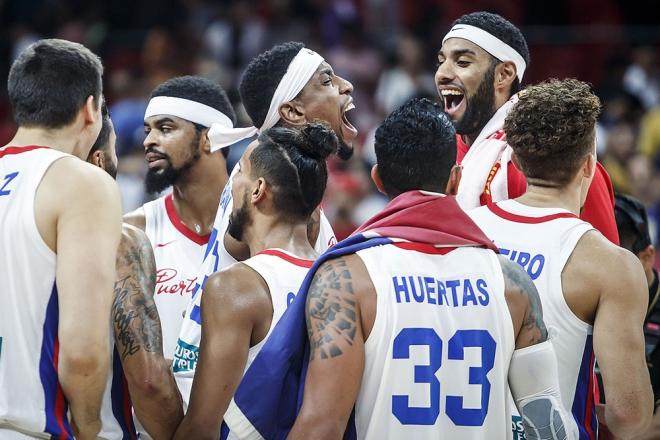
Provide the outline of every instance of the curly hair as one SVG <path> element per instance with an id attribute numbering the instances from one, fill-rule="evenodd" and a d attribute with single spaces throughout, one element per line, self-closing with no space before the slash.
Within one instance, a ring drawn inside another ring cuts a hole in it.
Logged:
<path id="1" fill-rule="evenodd" d="M 378 128 L 375 134 L 375 150 L 379 172 L 385 191 L 389 197 L 393 198 L 404 192 L 419 189 L 444 193 L 448 181 L 451 169 L 456 160 L 456 133 L 451 120 L 439 105 L 425 98 L 421 99 L 413 99 L 392 112 Z"/>
<path id="2" fill-rule="evenodd" d="M 277 45 L 253 59 L 248 65 L 241 78 L 239 89 L 240 96 L 247 113 L 256 127 L 263 125 L 271 100 L 280 81 L 286 73 L 290 63 L 305 45 L 299 42 L 288 42 Z"/>
<path id="3" fill-rule="evenodd" d="M 595 124 L 601 109 L 600 101 L 592 92 L 589 84 L 573 79 L 551 79 L 527 88 L 519 94 L 519 99 L 506 118 L 504 125 L 507 141 L 517 156 L 519 165 L 527 179 L 535 179 L 553 183 L 558 186 L 564 186 L 571 181 L 582 164 L 584 158 L 593 151 L 595 136 Z"/>
<path id="4" fill-rule="evenodd" d="M 498 14 L 481 11 L 463 15 L 452 23 L 452 27 L 458 24 L 470 25 L 486 31 L 511 47 L 523 57 L 528 67 L 531 61 L 529 50 L 526 41 L 520 30 L 510 22 Z M 520 82 L 517 77 L 512 84 L 510 94 L 511 96 L 520 90 Z"/>

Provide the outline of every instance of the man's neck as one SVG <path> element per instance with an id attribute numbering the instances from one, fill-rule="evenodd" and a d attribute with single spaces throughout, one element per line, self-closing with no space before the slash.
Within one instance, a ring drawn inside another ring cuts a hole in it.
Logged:
<path id="1" fill-rule="evenodd" d="M 180 219 L 189 227 L 200 235 L 206 235 L 211 232 L 220 200 L 221 194 L 228 180 L 228 175 L 224 163 L 212 172 L 204 171 L 194 167 L 184 174 L 173 187 L 173 200 L 175 209 Z"/>
<path id="2" fill-rule="evenodd" d="M 60 129 L 53 129 L 33 128 L 19 127 L 13 139 L 7 144 L 13 146 L 28 146 L 33 145 L 50 147 L 50 148 L 82 158 L 81 155 L 85 152 L 80 151 L 79 139 L 73 132 L 71 128 L 67 127 Z"/>
<path id="3" fill-rule="evenodd" d="M 294 223 L 277 219 L 270 220 L 264 218 L 261 222 L 254 219 L 252 225 L 245 232 L 244 240 L 250 249 L 250 255 L 255 255 L 267 249 L 278 248 L 289 252 L 298 257 L 308 259 L 312 259 L 316 258 L 316 254 L 309 242 L 307 234 L 307 220 Z"/>
<path id="4" fill-rule="evenodd" d="M 522 204 L 533 207 L 546 208 L 559 208 L 567 210 L 576 215 L 580 215 L 581 205 L 581 194 L 580 187 L 573 184 L 563 187 L 545 186 L 541 183 L 537 184 L 528 181 L 527 191 L 515 200 Z"/>

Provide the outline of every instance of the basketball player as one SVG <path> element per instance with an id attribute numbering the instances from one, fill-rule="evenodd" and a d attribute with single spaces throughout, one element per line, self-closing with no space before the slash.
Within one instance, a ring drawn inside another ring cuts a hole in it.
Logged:
<path id="1" fill-rule="evenodd" d="M 204 287 L 201 305 L 203 324 L 201 334 L 200 356 L 193 383 L 189 407 L 175 439 L 218 438 L 225 412 L 227 426 L 223 426 L 221 438 L 242 439 L 240 424 L 234 424 L 236 407 L 229 404 L 243 375 L 293 298 L 317 255 L 309 242 L 307 231 L 308 219 L 321 201 L 327 181 L 326 157 L 338 148 L 337 136 L 325 124 L 313 123 L 298 129 L 275 127 L 263 132 L 248 148 L 240 161 L 240 169 L 234 177 L 232 188 L 234 203 L 228 230 L 235 239 L 248 244 L 252 257 L 212 275 Z"/>
<path id="2" fill-rule="evenodd" d="M 595 125 L 600 109 L 600 102 L 585 83 L 570 79 L 549 81 L 527 88 L 508 114 L 504 127 L 517 164 L 527 178 L 528 186 L 523 196 L 471 211 L 470 216 L 498 246 L 502 255 L 519 264 L 533 279 L 541 296 L 546 324 L 558 328 L 560 334 L 553 340 L 559 365 L 561 392 L 565 409 L 572 412 L 580 430 L 580 439 L 596 439 L 598 426 L 592 393 L 594 353 L 600 367 L 607 402 L 603 421 L 614 435 L 626 438 L 641 432 L 649 422 L 653 406 L 644 348 L 643 323 L 648 302 L 646 278 L 640 263 L 631 252 L 614 245 L 588 223 L 577 217 L 595 173 Z"/>
<path id="3" fill-rule="evenodd" d="M 254 58 L 244 72 L 239 88 L 245 109 L 255 125 L 260 128 L 252 127 L 233 129 L 221 124 L 214 125 L 209 132 L 209 137 L 214 148 L 222 148 L 274 126 L 289 127 L 299 127 L 312 121 L 326 121 L 339 137 L 338 157 L 346 159 L 352 155 L 352 144 L 358 133 L 345 116 L 353 107 L 351 95 L 353 88 L 349 82 L 336 75 L 329 64 L 318 54 L 305 48 L 302 43 L 291 42 L 278 45 Z M 240 162 L 234 169 L 222 194 L 212 233 L 197 280 L 200 289 L 211 274 L 249 256 L 249 250 L 245 243 L 241 243 L 226 233 L 230 214 L 232 210 L 232 179 L 240 167 Z M 196 296 L 196 301 L 189 309 L 183 323 L 173 365 L 174 374 L 185 404 L 187 404 L 199 347 L 186 335 L 198 335 L 201 323 L 199 308 L 201 296 Z M 331 226 L 319 208 L 312 215 L 308 229 L 308 237 L 319 255 L 336 242 Z"/>
<path id="4" fill-rule="evenodd" d="M 166 359 L 173 359 L 178 336 L 185 311 L 191 298 L 199 267 L 203 259 L 222 190 L 228 179 L 226 160 L 227 150 L 211 152 L 207 134 L 209 127 L 217 122 L 231 127 L 235 120 L 235 113 L 223 89 L 218 85 L 204 78 L 191 76 L 171 78 L 154 89 L 144 119 L 146 137 L 144 141 L 145 155 L 149 167 L 146 178 L 147 191 L 158 193 L 171 186 L 173 191 L 124 216 L 125 221 L 146 232 L 154 252 L 156 263 L 156 288 L 154 297 L 162 325 L 163 353 Z"/>
<path id="5" fill-rule="evenodd" d="M 116 263 L 116 277 L 111 320 L 114 332 L 114 346 L 112 352 L 112 373 L 108 379 L 102 407 L 102 429 L 98 437 L 102 439 L 137 438 L 137 432 L 133 421 L 132 408 L 151 438 L 170 440 L 183 415 L 180 397 L 168 365 L 162 356 L 162 336 L 157 309 L 153 299 L 156 273 L 154 256 L 149 240 L 143 231 L 124 223 Z M 116 178 L 117 162 L 115 148 L 116 136 L 104 101 L 102 107 L 103 121 L 101 131 L 86 160 L 103 169 L 112 177 Z M 124 380 L 128 387 L 128 394 L 124 386 Z"/>
<path id="6" fill-rule="evenodd" d="M 453 193 L 458 180 L 455 164 L 455 130 L 441 107 L 426 100 L 412 100 L 388 116 L 376 133 L 377 163 L 371 173 L 378 188 L 393 200 L 383 211 L 357 231 L 376 236 L 374 245 L 351 246 L 345 253 L 322 263 L 314 276 L 307 298 L 307 324 L 311 351 L 302 407 L 289 439 L 340 439 L 354 407 L 355 437 L 361 439 L 504 439 L 511 436 L 507 400 L 507 376 L 526 421 L 526 430 L 538 433 L 534 438 L 553 439 L 574 438 L 571 416 L 561 408 L 552 343 L 548 342 L 538 295 L 528 275 L 505 258 L 498 258 L 490 241 L 458 206 L 454 198 L 439 193 Z"/>
<path id="7" fill-rule="evenodd" d="M 26 48 L 13 63 L 9 73 L 8 91 L 18 129 L 12 141 L 0 150 L 0 276 L 5 285 L 0 304 L 0 439 L 61 438 L 94 439 L 101 428 L 100 409 L 109 363 L 109 324 L 115 259 L 120 236 L 121 214 L 118 188 L 107 174 L 84 161 L 101 128 L 102 65 L 99 58 L 80 44 L 54 39 L 39 41 Z"/>
<path id="8" fill-rule="evenodd" d="M 499 15 L 485 12 L 476 12 L 463 16 L 454 22 L 452 28 L 444 38 L 438 57 L 438 67 L 435 78 L 439 93 L 460 137 L 458 143 L 458 161 L 463 168 L 457 199 L 465 210 L 489 203 L 520 196 L 525 191 L 526 183 L 523 175 L 510 160 L 511 150 L 507 145 L 502 126 L 507 113 L 516 99 L 515 95 L 520 89 L 524 72 L 530 60 L 527 44 L 519 29 Z M 582 219 L 591 223 L 614 243 L 618 244 L 618 236 L 614 216 L 614 198 L 609 176 L 601 165 L 597 164 L 597 170 L 591 186 L 581 215 Z"/>

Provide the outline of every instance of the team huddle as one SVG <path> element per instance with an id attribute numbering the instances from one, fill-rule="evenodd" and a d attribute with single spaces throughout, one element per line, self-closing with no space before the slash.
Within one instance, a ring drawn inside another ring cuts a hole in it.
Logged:
<path id="1" fill-rule="evenodd" d="M 629 438 L 646 430 L 653 410 L 642 328 L 648 301 L 645 272 L 635 255 L 618 246 L 611 183 L 596 158 L 595 125 L 602 106 L 587 84 L 571 78 L 520 87 L 530 56 L 524 37 L 515 26 L 495 13 L 476 12 L 457 19 L 439 47 L 435 79 L 441 106 L 427 99 L 413 99 L 389 114 L 375 132 L 376 163 L 370 175 L 390 203 L 339 244 L 321 207 L 328 178 L 327 158 L 350 159 L 357 133 L 346 114 L 353 109 L 352 84 L 338 75 L 322 56 L 299 43 L 281 43 L 251 60 L 238 85 L 242 103 L 254 126 L 234 127 L 237 116 L 223 88 L 210 80 L 192 76 L 170 78 L 152 91 L 144 116 L 147 191 L 172 191 L 121 217 L 114 130 L 103 94 L 101 60 L 84 46 L 63 40 L 40 40 L 24 50 L 11 66 L 7 87 L 18 129 L 13 141 L 0 149 L 0 276 L 9 286 L 0 296 L 0 439 L 427 439 L 597 439 L 600 425 L 617 437 Z M 230 174 L 226 162 L 232 144 L 252 140 Z M 606 404 L 600 405 L 594 363 L 599 364 Z"/>

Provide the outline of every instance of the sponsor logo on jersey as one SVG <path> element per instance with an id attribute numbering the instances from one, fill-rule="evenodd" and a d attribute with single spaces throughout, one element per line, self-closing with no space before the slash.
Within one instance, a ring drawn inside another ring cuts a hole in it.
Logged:
<path id="1" fill-rule="evenodd" d="M 178 339 L 174 354 L 173 367 L 173 372 L 190 371 L 195 370 L 199 353 L 199 349 L 197 346 L 189 344 L 179 339 Z"/>
<path id="2" fill-rule="evenodd" d="M 173 241 L 168 241 L 170 242 L 156 244 L 156 247 L 164 247 L 177 241 L 178 240 L 171 240 Z"/>

